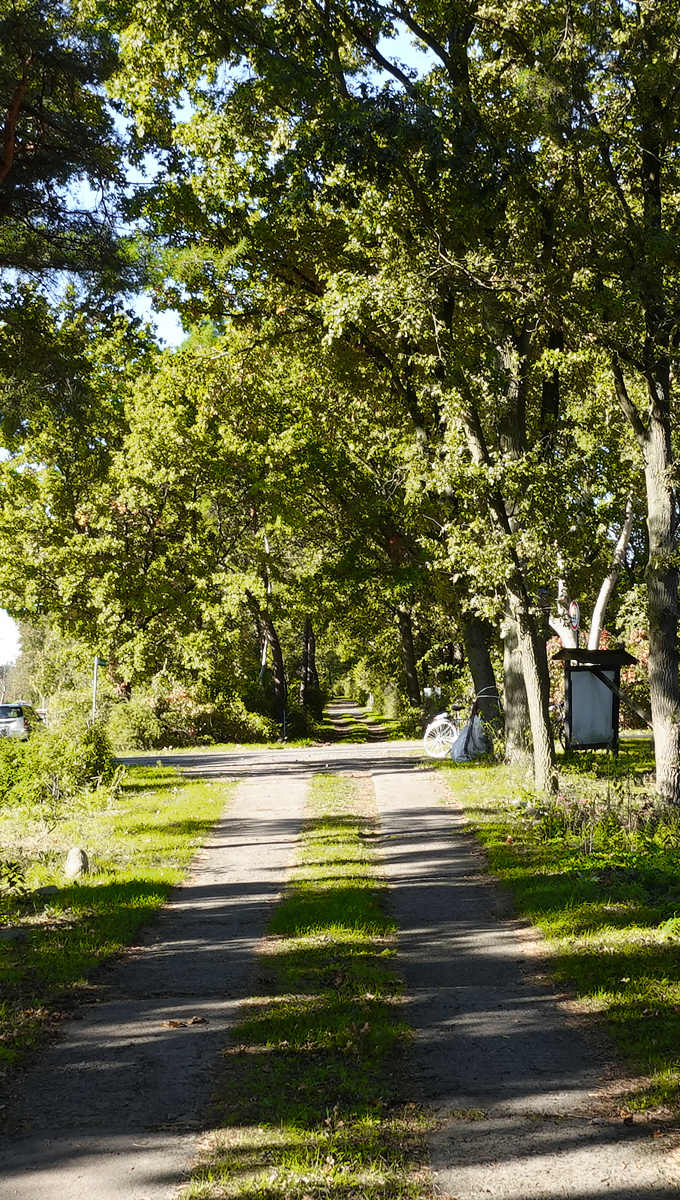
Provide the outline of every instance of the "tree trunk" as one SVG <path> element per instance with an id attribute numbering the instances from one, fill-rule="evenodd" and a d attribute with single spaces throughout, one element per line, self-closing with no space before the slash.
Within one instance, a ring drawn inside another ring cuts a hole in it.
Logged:
<path id="1" fill-rule="evenodd" d="M 645 376 L 649 395 L 649 415 L 645 422 L 628 392 L 620 363 L 613 359 L 613 375 L 617 398 L 635 433 L 643 455 L 646 491 L 649 553 L 647 572 L 648 613 L 650 646 L 648 668 L 655 751 L 657 792 L 670 803 L 680 806 L 680 682 L 678 678 L 678 573 L 674 558 L 677 551 L 676 496 L 672 485 L 673 463 L 670 414 L 670 381 L 668 364 L 659 362 L 654 373 L 650 370 Z"/>
<path id="2" fill-rule="evenodd" d="M 491 627 L 487 622 L 476 616 L 467 616 L 462 619 L 462 633 L 466 654 L 476 693 L 479 698 L 479 711 L 482 718 L 497 727 L 500 717 L 499 695 L 489 648 L 492 635 Z"/>
<path id="3" fill-rule="evenodd" d="M 537 628 L 535 619 L 527 607 L 524 598 L 510 591 L 511 614 L 517 625 L 519 648 L 528 707 L 533 751 L 534 781 L 537 792 L 549 794 L 557 791 L 557 774 L 555 752 L 549 709 L 549 677 L 545 639 Z"/>
<path id="4" fill-rule="evenodd" d="M 504 621 L 502 633 L 504 650 L 504 709 L 506 758 L 509 763 L 528 763 L 531 758 L 531 742 L 529 710 L 516 622 L 508 615 Z"/>
<path id="5" fill-rule="evenodd" d="M 246 590 L 246 599 L 254 619 L 257 628 L 261 630 L 266 643 L 271 647 L 272 659 L 272 683 L 274 698 L 275 710 L 285 732 L 286 718 L 287 688 L 284 662 L 280 642 L 271 615 L 266 609 L 262 609 L 256 597 L 250 591 Z"/>
<path id="6" fill-rule="evenodd" d="M 304 624 L 302 636 L 302 651 L 301 668 L 300 691 L 300 702 L 303 707 L 307 705 L 309 696 L 310 686 L 309 655 L 309 642 L 311 627 L 311 620 L 306 616 Z"/>
<path id="7" fill-rule="evenodd" d="M 624 519 L 621 531 L 615 547 L 610 570 L 601 585 L 593 613 L 588 637 L 587 648 L 598 650 L 606 609 L 623 567 L 631 533 L 634 513 L 632 496 L 629 495 L 626 506 Z"/>
<path id="8" fill-rule="evenodd" d="M 319 680 L 316 664 L 316 641 L 311 620 L 308 615 L 305 619 L 302 640 L 302 662 L 300 692 L 300 701 L 303 706 L 320 715 L 321 709 L 321 696 Z"/>
<path id="9" fill-rule="evenodd" d="M 560 571 L 560 577 L 557 582 L 557 592 L 556 611 L 549 616 L 549 626 L 560 638 L 565 648 L 577 648 L 577 634 L 571 624 L 569 614 L 569 600 L 566 582 L 562 575 L 563 564 L 560 557 L 559 565 Z"/>
<path id="10" fill-rule="evenodd" d="M 282 725 L 285 726 L 286 716 L 287 688 L 285 674 L 285 667 L 281 647 L 273 621 L 270 614 L 265 609 L 261 614 L 261 619 L 272 653 L 272 680 L 276 710 Z"/>
<path id="11" fill-rule="evenodd" d="M 677 644 L 678 624 L 678 575 L 674 560 L 676 545 L 675 495 L 669 482 L 672 464 L 669 424 L 665 429 L 660 420 L 652 418 L 648 427 L 644 450 L 645 477 L 647 496 L 647 521 L 649 537 L 649 558 L 647 572 L 648 608 L 650 648 L 648 665 L 655 751 L 657 790 L 664 799 L 676 805 L 680 803 L 680 697 Z"/>
<path id="12" fill-rule="evenodd" d="M 396 610 L 400 634 L 403 664 L 405 673 L 407 693 L 410 705 L 419 708 L 422 703 L 421 691 L 418 676 L 413 639 L 412 621 L 410 611 L 400 607 Z"/>
<path id="13" fill-rule="evenodd" d="M 320 695 L 320 682 L 317 668 L 316 657 L 316 639 L 312 624 L 310 621 L 308 648 L 308 656 L 310 685 L 314 691 Z"/>
<path id="14" fill-rule="evenodd" d="M 538 630 L 525 577 L 516 551 L 513 547 L 510 551 L 511 573 L 506 583 L 506 594 L 510 614 L 517 624 L 522 666 L 529 710 L 533 749 L 535 786 L 539 792 L 552 793 L 557 789 L 556 759 L 549 710 L 549 680 L 545 639 Z M 469 395 L 469 403 L 460 413 L 473 462 L 486 468 L 494 465 L 486 443 L 484 432 L 474 397 Z M 485 497 L 492 523 L 503 538 L 512 539 L 513 519 L 502 492 L 492 486 Z M 513 438 L 514 449 L 509 446 L 509 451 L 518 456 L 522 450 L 521 429 Z M 462 395 L 468 395 L 467 382 L 463 376 L 458 376 Z"/>

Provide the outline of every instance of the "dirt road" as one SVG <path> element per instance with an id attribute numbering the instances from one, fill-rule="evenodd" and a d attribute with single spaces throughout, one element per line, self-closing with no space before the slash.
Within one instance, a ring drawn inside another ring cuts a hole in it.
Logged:
<path id="1" fill-rule="evenodd" d="M 426 770 L 416 743 L 376 743 L 179 756 L 175 759 L 189 774 L 240 781 L 235 797 L 199 856 L 191 875 L 139 946 L 108 972 L 107 999 L 84 1012 L 28 1074 L 15 1115 L 15 1134 L 0 1150 L 0 1198 L 8 1200 L 170 1200 L 191 1163 L 215 1069 L 237 1009 L 251 994 L 255 951 L 292 860 L 309 776 L 318 771 L 364 773 L 372 778 L 382 820 L 382 868 L 390 884 L 390 900 L 400 927 L 400 962 L 407 981 L 407 1014 L 417 1034 L 412 1055 L 413 1098 L 435 1107 L 438 1128 L 431 1145 L 438 1194 L 461 1200 L 497 1197 L 506 1200 L 634 1200 L 667 1200 L 678 1195 L 665 1136 L 603 1116 L 598 1097 L 607 1066 L 604 1056 L 573 1023 L 541 975 L 541 959 L 530 933 L 508 913 L 504 899 L 485 875 L 474 843 L 439 800 L 445 785 L 439 773 Z"/>

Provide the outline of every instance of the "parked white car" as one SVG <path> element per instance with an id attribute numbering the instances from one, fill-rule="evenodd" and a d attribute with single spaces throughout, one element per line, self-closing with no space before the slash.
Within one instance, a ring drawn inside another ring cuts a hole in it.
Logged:
<path id="1" fill-rule="evenodd" d="M 22 701 L 0 704 L 0 738 L 7 737 L 15 737 L 26 740 L 32 730 L 41 724 L 41 720 L 37 713 L 32 706 Z"/>

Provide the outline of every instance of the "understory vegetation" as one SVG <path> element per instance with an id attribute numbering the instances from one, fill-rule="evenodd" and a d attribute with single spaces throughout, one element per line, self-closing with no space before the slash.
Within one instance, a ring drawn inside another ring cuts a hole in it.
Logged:
<path id="1" fill-rule="evenodd" d="M 653 793 L 651 744 L 624 742 L 617 763 L 602 752 L 565 757 L 559 794 L 553 799 L 537 799 L 516 769 L 492 764 L 444 768 L 453 796 L 463 803 L 470 823 L 484 845 L 491 870 L 509 887 L 518 910 L 548 937 L 553 976 L 578 997 L 589 1011 L 602 1014 L 621 1054 L 645 1077 L 638 1090 L 624 1100 L 633 1109 L 665 1109 L 680 1114 L 680 820 L 677 810 L 666 807 Z"/>
<path id="2" fill-rule="evenodd" d="M 101 962 L 121 951 L 166 899 L 172 886 L 179 881 L 202 834 L 211 827 L 225 804 L 228 784 L 187 782 L 171 767 L 130 768 L 112 791 L 94 790 L 86 802 L 71 805 L 54 826 L 37 807 L 5 806 L 0 813 L 0 841 L 8 864 L 17 864 L 13 876 L 11 866 L 5 870 L 5 889 L 0 895 L 0 918 L 11 923 L 0 945 L 0 1078 L 85 998 L 97 996 L 96 968 Z M 73 881 L 64 877 L 64 863 L 68 849 L 75 845 L 86 849 L 90 872 Z"/>
<path id="3" fill-rule="evenodd" d="M 399 1011 L 400 979 L 394 968 L 393 924 L 386 915 L 371 846 L 376 824 L 373 797 L 359 780 L 320 775 L 312 781 L 307 822 L 294 879 L 270 922 L 269 937 L 260 956 L 258 978 L 262 992 L 236 1027 L 215 1102 L 215 1131 L 185 1194 L 185 1200 L 256 1200 L 303 1200 L 312 1196 L 335 1200 L 355 1195 L 365 1200 L 413 1200 L 430 1195 L 422 1172 L 424 1120 L 403 1094 L 405 1049 L 409 1036 Z"/>

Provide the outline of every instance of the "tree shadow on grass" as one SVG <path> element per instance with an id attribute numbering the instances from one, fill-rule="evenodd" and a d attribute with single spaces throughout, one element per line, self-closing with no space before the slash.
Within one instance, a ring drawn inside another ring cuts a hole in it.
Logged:
<path id="1" fill-rule="evenodd" d="M 159 792 L 169 792 L 186 786 L 186 781 L 175 771 L 168 773 L 168 767 L 165 768 L 162 775 L 158 772 L 141 775 L 137 773 L 145 768 L 132 766 L 132 774 L 129 769 L 122 784 L 123 795 Z"/>
<path id="2" fill-rule="evenodd" d="M 37 1047 L 53 1028 L 54 1015 L 72 1007 L 83 993 L 85 977 L 89 977 L 104 963 L 123 951 L 142 927 L 153 918 L 172 890 L 170 884 L 133 879 L 105 884 L 86 883 L 65 887 L 49 897 L 51 913 L 43 923 L 26 926 L 27 935 L 24 940 L 9 943 L 4 954 L 0 981 L 4 1004 L 3 1023 L 7 1026 L 2 1043 L 14 1061 Z"/>
<path id="3" fill-rule="evenodd" d="M 192 838 L 208 833 L 216 827 L 214 818 L 206 819 L 187 818 L 158 822 L 142 822 L 136 825 L 126 824 L 126 833 L 132 836 L 144 834 L 151 835 L 161 834 L 186 835 Z"/>

